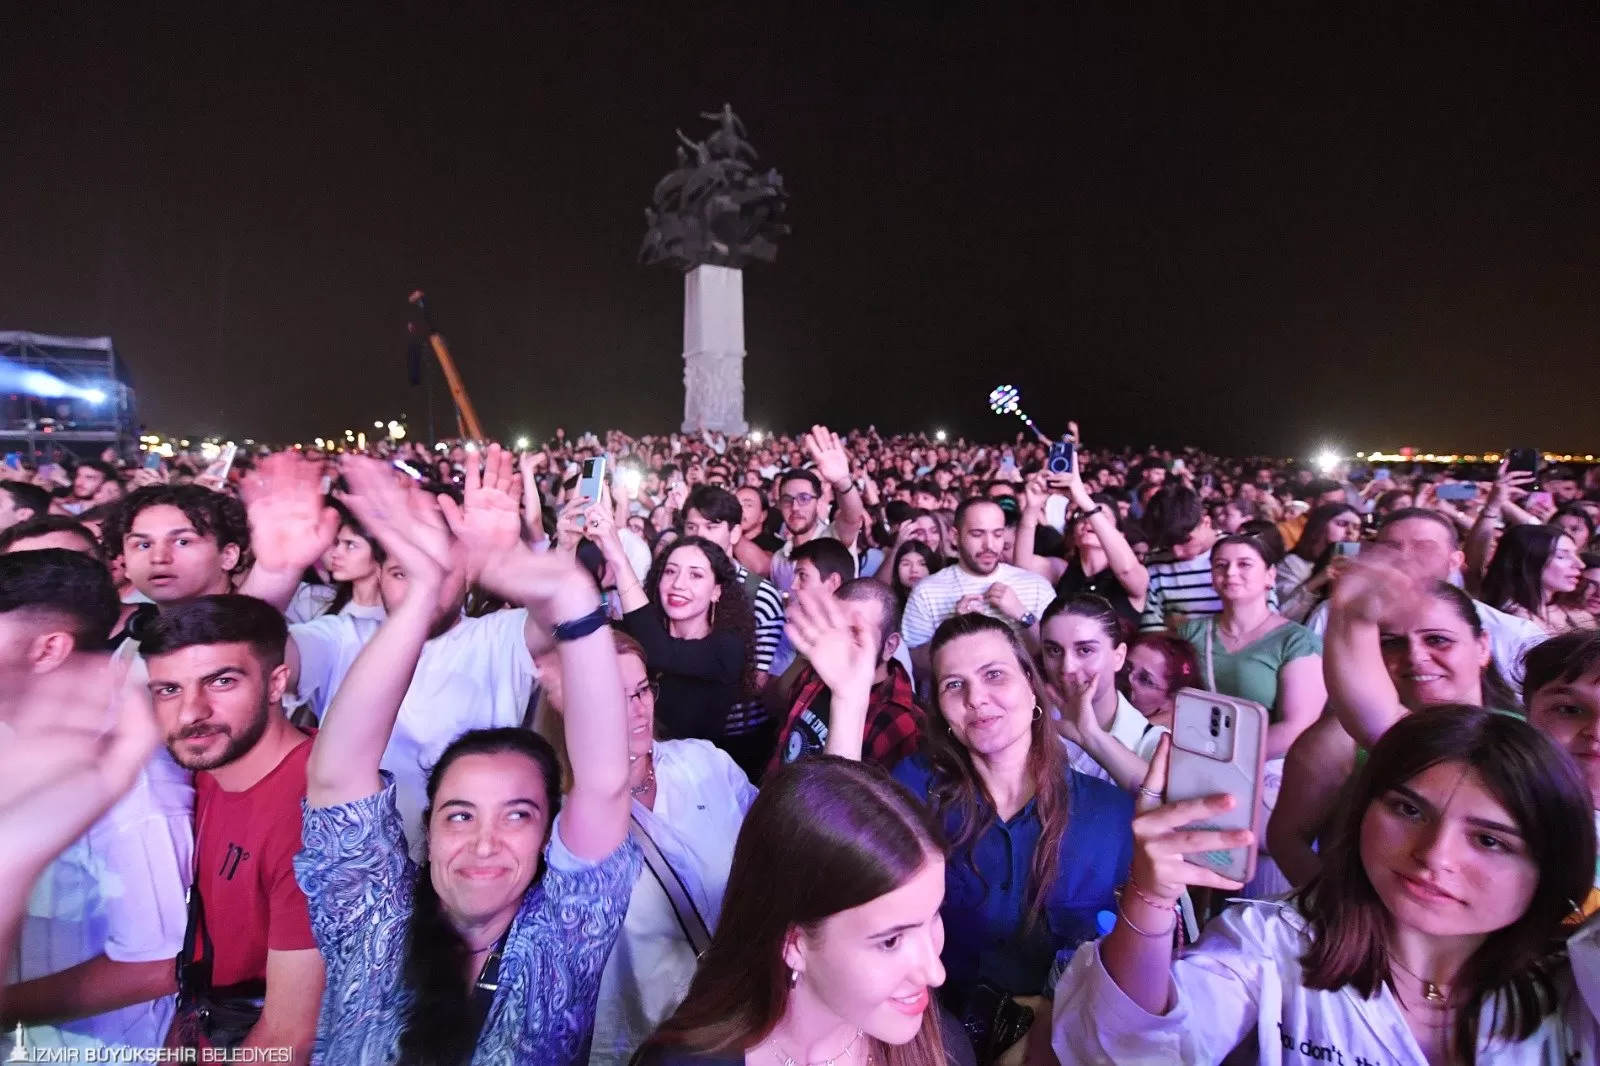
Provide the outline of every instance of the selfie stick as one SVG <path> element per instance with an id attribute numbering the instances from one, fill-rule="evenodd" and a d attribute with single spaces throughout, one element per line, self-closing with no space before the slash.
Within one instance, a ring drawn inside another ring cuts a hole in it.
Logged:
<path id="1" fill-rule="evenodd" d="M 1000 415 L 1015 415 L 1031 429 L 1041 441 L 1049 443 L 1049 439 L 1039 429 L 1030 417 L 1020 408 L 1018 390 L 1012 385 L 1003 385 L 992 390 L 989 396 L 989 405 L 993 413 Z"/>

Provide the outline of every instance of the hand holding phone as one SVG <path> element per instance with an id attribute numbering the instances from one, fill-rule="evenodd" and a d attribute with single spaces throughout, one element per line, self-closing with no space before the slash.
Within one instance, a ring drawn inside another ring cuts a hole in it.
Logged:
<path id="1" fill-rule="evenodd" d="M 1177 825 L 1224 834 L 1255 830 L 1262 811 L 1268 717 L 1265 708 L 1251 701 L 1186 687 L 1177 694 L 1165 792 L 1166 804 L 1193 812 L 1190 819 Z M 1257 851 L 1253 842 L 1241 845 L 1208 847 L 1185 854 L 1184 859 L 1217 875 L 1242 884 L 1254 875 Z M 1213 845 L 1223 844 L 1223 835 L 1210 840 Z"/>
<path id="2" fill-rule="evenodd" d="M 606 460 L 603 455 L 584 461 L 577 489 L 577 498 L 587 501 L 585 509 L 592 506 L 600 500 L 606 477 Z M 577 525 L 580 529 L 586 526 L 586 518 L 580 513 L 577 518 Z"/>

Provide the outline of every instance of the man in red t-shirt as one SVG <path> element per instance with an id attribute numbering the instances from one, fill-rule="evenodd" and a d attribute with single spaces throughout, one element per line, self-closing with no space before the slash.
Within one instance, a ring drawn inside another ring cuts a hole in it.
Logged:
<path id="1" fill-rule="evenodd" d="M 210 595 L 164 610 L 140 645 L 149 669 L 149 686 L 169 750 L 177 763 L 196 772 L 196 866 L 186 951 L 181 961 L 180 1002 L 169 1043 L 178 1046 L 229 1046 L 291 1048 L 305 1062 L 314 1040 L 324 978 L 323 964 L 311 931 L 307 903 L 296 882 L 291 861 L 300 847 L 301 808 L 312 736 L 291 725 L 280 706 L 289 673 L 284 658 L 288 631 L 281 615 L 266 602 L 242 595 Z"/>

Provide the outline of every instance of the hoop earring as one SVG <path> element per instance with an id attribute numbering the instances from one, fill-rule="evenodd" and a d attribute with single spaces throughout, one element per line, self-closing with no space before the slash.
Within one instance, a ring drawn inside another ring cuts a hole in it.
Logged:
<path id="1" fill-rule="evenodd" d="M 1041 718 L 1043 713 L 1042 708 L 1037 702 L 1032 717 L 1032 722 L 1038 722 Z"/>

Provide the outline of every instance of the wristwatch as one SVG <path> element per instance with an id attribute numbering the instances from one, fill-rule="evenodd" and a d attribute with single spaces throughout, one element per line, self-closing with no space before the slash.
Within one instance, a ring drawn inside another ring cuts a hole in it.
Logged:
<path id="1" fill-rule="evenodd" d="M 1027 611 L 1020 619 L 1020 623 L 1025 627 L 1030 628 L 1036 624 L 1038 620 L 1037 614 L 1032 611 Z"/>
<path id="2" fill-rule="evenodd" d="M 556 643 L 564 643 L 583 638 L 592 634 L 608 623 L 608 616 L 603 602 L 588 614 L 573 620 L 557 624 L 553 629 L 553 635 Z"/>

